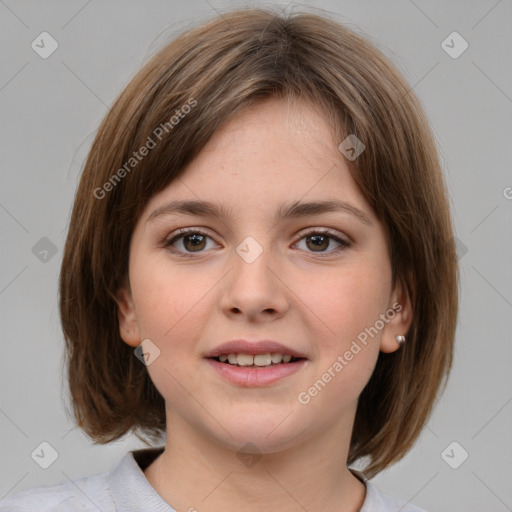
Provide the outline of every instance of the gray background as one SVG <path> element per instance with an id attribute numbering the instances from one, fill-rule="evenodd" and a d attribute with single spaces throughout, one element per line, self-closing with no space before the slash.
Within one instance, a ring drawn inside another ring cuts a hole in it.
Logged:
<path id="1" fill-rule="evenodd" d="M 0 268 L 0 299 L 3 335 L 0 380 L 1 475 L 0 497 L 37 485 L 51 484 L 111 469 L 126 451 L 143 446 L 134 436 L 106 446 L 94 446 L 65 413 L 66 387 L 62 382 L 63 341 L 58 319 L 57 284 L 63 244 L 77 180 L 95 131 L 111 104 L 140 66 L 164 43 L 196 21 L 210 17 L 218 11 L 248 3 L 194 0 L 181 4 L 176 1 L 0 1 L 1 47 L 0 85 L 2 178 L 0 217 L 2 233 L 2 264 Z M 510 60 L 512 45 L 512 4 L 511 0 L 451 1 L 394 0 L 389 2 L 344 0 L 310 2 L 353 29 L 368 36 L 404 74 L 425 107 L 437 139 L 453 206 L 461 268 L 461 305 L 454 366 L 448 386 L 420 440 L 402 462 L 373 479 L 383 492 L 405 498 L 431 511 L 512 511 L 512 452 L 510 436 L 512 421 L 511 337 L 512 299 L 511 247 L 512 177 L 511 169 L 512 79 Z M 42 31 L 48 31 L 60 46 L 48 59 L 42 59 L 30 46 Z M 444 51 L 440 43 L 455 30 L 470 44 L 467 50 L 455 60 Z M 58 457 L 48 469 L 41 469 L 30 455 L 45 440 L 58 452 Z M 56 254 L 40 252 L 49 246 L 46 237 L 56 246 Z M 462 461 L 463 449 L 470 455 L 456 470 L 450 467 Z M 459 445 L 444 451 L 455 440 Z"/>

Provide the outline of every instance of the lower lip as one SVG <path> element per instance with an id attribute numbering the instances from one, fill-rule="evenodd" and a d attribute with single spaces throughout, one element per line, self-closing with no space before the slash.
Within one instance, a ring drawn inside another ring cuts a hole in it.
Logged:
<path id="1" fill-rule="evenodd" d="M 222 363 L 214 359 L 207 359 L 207 362 L 225 379 L 233 383 L 243 387 L 255 387 L 266 386 L 297 372 L 303 367 L 307 360 L 303 359 L 294 362 L 275 365 L 267 367 L 248 367 L 238 366 Z"/>

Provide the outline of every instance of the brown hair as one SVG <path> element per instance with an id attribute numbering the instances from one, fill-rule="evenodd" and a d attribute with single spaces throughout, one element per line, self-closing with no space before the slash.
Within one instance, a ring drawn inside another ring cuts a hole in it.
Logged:
<path id="1" fill-rule="evenodd" d="M 405 455 L 416 440 L 428 417 L 451 366 L 458 304 L 457 261 L 447 197 L 433 136 L 419 101 L 391 62 L 374 46 L 336 21 L 312 13 L 278 14 L 268 9 L 245 9 L 226 13 L 181 35 L 156 54 L 129 83 L 102 122 L 88 156 L 76 194 L 64 252 L 60 278 L 60 314 L 65 337 L 69 385 L 76 422 L 96 443 L 109 443 L 131 430 L 142 440 L 154 441 L 166 431 L 164 400 L 151 381 L 147 370 L 120 336 L 115 293 L 127 279 L 130 238 L 135 225 L 148 200 L 174 180 L 224 122 L 263 98 L 277 97 L 290 101 L 310 100 L 321 109 L 332 126 L 334 138 L 340 142 L 352 133 L 367 146 L 360 156 L 348 164 L 355 181 L 385 227 L 389 243 L 394 285 L 399 282 L 408 290 L 414 310 L 406 346 L 390 354 L 380 353 L 373 375 L 360 396 L 347 464 L 367 456 L 369 464 L 364 472 L 369 478 Z M 140 160 L 133 155 L 151 140 L 156 144 Z M 156 140 L 157 127 L 166 136 Z"/>

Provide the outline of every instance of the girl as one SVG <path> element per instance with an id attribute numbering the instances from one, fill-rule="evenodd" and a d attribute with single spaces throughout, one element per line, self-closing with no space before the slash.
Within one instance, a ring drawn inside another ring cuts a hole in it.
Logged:
<path id="1" fill-rule="evenodd" d="M 261 8 L 228 13 L 180 36 L 153 57 L 126 87 L 101 125 L 86 162 L 76 196 L 61 269 L 60 312 L 66 342 L 69 383 L 76 422 L 97 443 L 109 443 L 132 431 L 151 447 L 129 452 L 111 472 L 21 492 L 3 501 L 1 511 L 249 511 L 420 511 L 417 507 L 382 494 L 367 480 L 403 457 L 418 438 L 451 366 L 457 311 L 457 265 L 449 208 L 433 136 L 418 100 L 392 64 L 368 42 L 332 20 L 306 13 L 283 16 Z M 152 447 L 164 432 L 165 444 Z"/>

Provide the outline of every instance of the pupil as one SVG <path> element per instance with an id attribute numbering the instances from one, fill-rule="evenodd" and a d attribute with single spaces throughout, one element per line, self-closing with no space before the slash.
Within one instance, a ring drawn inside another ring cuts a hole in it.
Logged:
<path id="1" fill-rule="evenodd" d="M 191 234 L 193 235 L 188 235 L 186 238 L 187 241 L 190 242 L 193 247 L 201 249 L 200 244 L 205 242 L 204 241 L 204 237 L 202 235 L 196 234 Z"/>
<path id="2" fill-rule="evenodd" d="M 328 239 L 326 236 L 322 235 L 315 235 L 308 238 L 312 241 L 313 241 L 314 247 L 319 248 L 326 249 L 327 247 L 325 243 Z M 322 241 L 321 243 L 320 239 L 323 239 L 323 247 L 321 247 L 322 245 Z"/>

